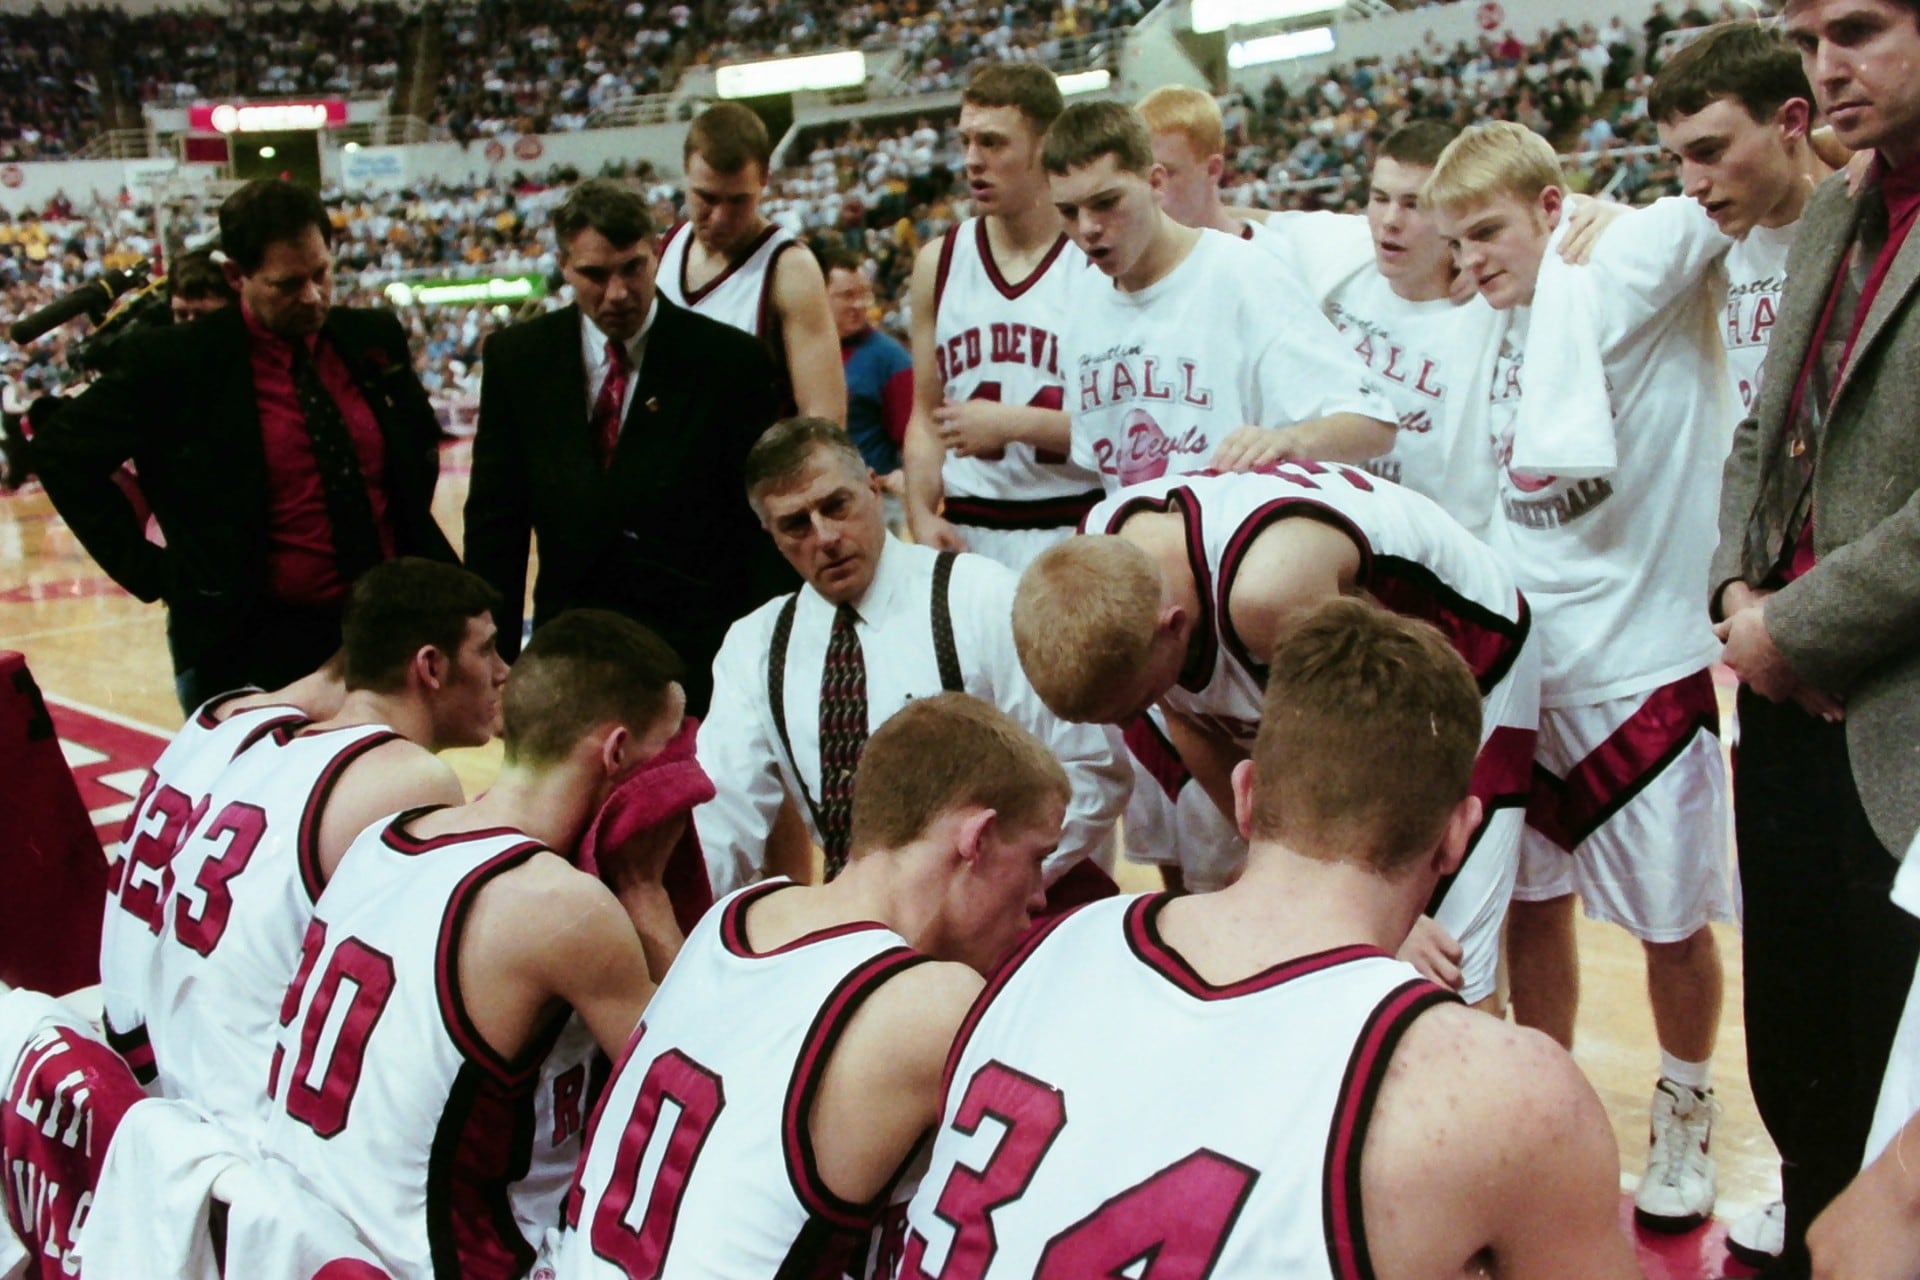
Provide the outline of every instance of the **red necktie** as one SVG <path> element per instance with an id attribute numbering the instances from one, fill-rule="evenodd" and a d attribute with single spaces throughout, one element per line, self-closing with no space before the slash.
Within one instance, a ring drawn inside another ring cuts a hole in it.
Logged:
<path id="1" fill-rule="evenodd" d="M 591 422 L 594 437 L 599 446 L 602 466 L 610 468 L 621 430 L 626 394 L 633 366 L 624 344 L 609 338 L 606 345 L 608 369 L 594 404 Z"/>

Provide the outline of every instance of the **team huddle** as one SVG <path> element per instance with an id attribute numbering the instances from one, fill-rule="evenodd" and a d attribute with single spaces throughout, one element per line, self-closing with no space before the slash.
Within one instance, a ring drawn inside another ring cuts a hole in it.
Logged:
<path id="1" fill-rule="evenodd" d="M 911 278 L 913 404 L 902 445 L 904 539 L 811 349 L 788 350 L 790 407 L 745 453 L 742 501 L 804 585 L 733 620 L 708 673 L 619 611 L 580 607 L 544 618 L 509 668 L 494 624 L 521 611 L 466 568 L 401 556 L 354 582 L 337 657 L 284 689 L 229 691 L 199 707 L 158 761 L 126 825 L 102 938 L 103 1032 L 54 999 L 16 991 L 0 1003 L 8 1223 L 0 1263 L 49 1275 L 724 1277 L 1628 1277 L 1639 1273 L 1618 1219 L 1619 1164 L 1602 1104 L 1569 1055 L 1579 999 L 1574 904 L 1642 942 L 1660 1058 L 1636 1217 L 1654 1230 L 1687 1231 L 1713 1213 L 1711 1066 L 1722 1005 L 1713 923 L 1735 919 L 1709 587 L 1722 463 L 1757 396 L 1795 220 L 1830 168 L 1810 137 L 1813 94 L 1792 43 L 1756 22 L 1714 27 L 1663 65 L 1649 105 L 1690 191 L 1633 211 L 1569 194 L 1551 146 L 1519 125 L 1407 124 L 1380 143 L 1364 216 L 1223 208 L 1220 110 L 1195 89 L 1067 107 L 1045 69 L 998 64 L 972 77 L 959 114 L 974 214 L 922 249 Z M 749 329 L 807 287 L 771 232 L 683 303 Z M 500 776 L 469 801 L 439 752 L 504 740 Z M 583 207 L 583 237 L 610 263 L 645 234 Z M 1166 893 L 1118 895 L 1115 858 L 1158 867 Z M 601 374 L 616 434 L 630 388 L 611 341 Z M 670 233 L 659 258 L 681 282 L 696 237 Z M 726 185 L 700 155 L 690 184 Z"/>

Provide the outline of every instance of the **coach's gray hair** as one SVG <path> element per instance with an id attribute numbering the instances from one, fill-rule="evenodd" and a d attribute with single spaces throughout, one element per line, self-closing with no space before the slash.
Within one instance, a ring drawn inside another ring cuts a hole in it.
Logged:
<path id="1" fill-rule="evenodd" d="M 747 497 L 756 514 L 760 514 L 760 498 L 769 489 L 783 488 L 796 479 L 818 451 L 833 453 L 858 477 L 864 478 L 868 471 L 867 463 L 845 431 L 831 420 L 818 417 L 796 416 L 780 420 L 768 428 L 749 450 L 743 465 L 743 473 Z"/>

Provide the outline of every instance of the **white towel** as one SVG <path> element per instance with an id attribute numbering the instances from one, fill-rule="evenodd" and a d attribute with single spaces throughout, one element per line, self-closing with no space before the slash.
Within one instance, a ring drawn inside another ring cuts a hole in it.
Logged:
<path id="1" fill-rule="evenodd" d="M 220 1280 L 208 1227 L 213 1185 L 222 1175 L 246 1163 L 236 1140 L 183 1103 L 151 1098 L 127 1110 L 109 1148 L 92 1208 L 76 1246 L 84 1276 L 91 1280 L 165 1276 L 173 1280 Z"/>
<path id="2" fill-rule="evenodd" d="M 1601 300 L 1597 292 L 1605 283 L 1600 273 L 1565 264 L 1558 253 L 1568 225 L 1564 219 L 1549 240 L 1537 278 L 1525 348 L 1521 402 L 1516 418 L 1510 468 L 1517 472 L 1577 479 L 1608 475 L 1618 467 L 1612 406 L 1604 366 L 1600 332 Z"/>

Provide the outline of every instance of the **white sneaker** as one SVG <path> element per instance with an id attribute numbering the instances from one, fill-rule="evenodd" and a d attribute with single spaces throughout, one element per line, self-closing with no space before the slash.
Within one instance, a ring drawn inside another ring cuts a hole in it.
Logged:
<path id="1" fill-rule="evenodd" d="M 1716 1198 L 1716 1168 L 1710 1152 L 1711 1128 L 1718 1104 L 1710 1091 L 1702 1093 L 1662 1077 L 1652 1096 L 1648 1165 L 1634 1196 L 1637 1223 L 1651 1230 L 1670 1233 L 1690 1231 L 1706 1223 Z"/>
<path id="2" fill-rule="evenodd" d="M 1786 1220 L 1783 1201 L 1775 1201 L 1742 1215 L 1729 1228 L 1726 1240 L 1727 1253 L 1737 1261 L 1756 1269 L 1763 1268 L 1780 1257 L 1783 1251 Z"/>

